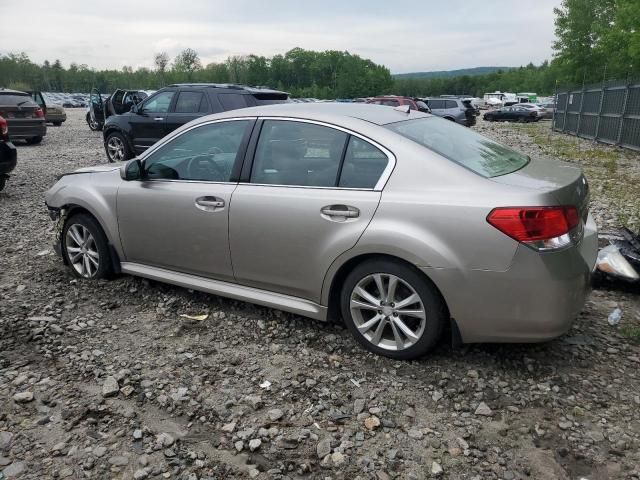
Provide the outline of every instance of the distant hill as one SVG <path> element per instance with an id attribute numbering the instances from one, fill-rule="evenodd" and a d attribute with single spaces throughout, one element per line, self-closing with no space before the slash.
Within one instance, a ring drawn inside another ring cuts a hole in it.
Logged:
<path id="1" fill-rule="evenodd" d="M 456 77 L 466 75 L 472 76 L 492 73 L 500 70 L 507 71 L 515 67 L 484 66 L 486 67 L 477 67 L 465 69 L 461 69 L 441 71 L 415 72 L 399 74 L 394 74 L 393 77 L 398 79 L 421 78 L 445 78 Z"/>

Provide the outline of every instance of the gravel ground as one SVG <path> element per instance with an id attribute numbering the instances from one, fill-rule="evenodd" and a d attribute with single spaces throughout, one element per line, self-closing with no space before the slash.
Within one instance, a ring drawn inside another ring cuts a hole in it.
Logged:
<path id="1" fill-rule="evenodd" d="M 363 352 L 342 326 L 325 324 L 272 310 L 127 276 L 108 282 L 90 283 L 74 279 L 52 252 L 53 228 L 43 205 L 43 193 L 61 172 L 105 162 L 100 133 L 91 132 L 83 121 L 83 110 L 68 110 L 69 119 L 61 128 L 51 127 L 41 146 L 19 145 L 19 165 L 6 190 L 0 193 L 0 469 L 6 478 L 189 479 L 258 478 L 379 479 L 640 479 L 640 297 L 635 293 L 596 289 L 569 334 L 555 341 L 536 345 L 474 345 L 452 350 L 445 342 L 421 362 L 396 362 Z M 637 224 L 638 156 L 547 132 L 549 123 L 520 126 L 480 123 L 474 128 L 535 156 L 552 155 L 585 164 L 594 193 L 593 209 L 600 225 Z M 624 313 L 619 327 L 610 327 L 606 317 L 618 305 Z M 205 320 L 184 319 L 180 314 L 208 314 Z"/>

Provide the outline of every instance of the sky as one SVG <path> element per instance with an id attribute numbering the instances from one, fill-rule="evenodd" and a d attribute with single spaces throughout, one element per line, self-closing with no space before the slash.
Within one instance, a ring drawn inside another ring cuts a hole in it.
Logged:
<path id="1" fill-rule="evenodd" d="M 0 36 L 0 53 L 24 51 L 35 62 L 61 60 L 66 67 L 72 62 L 95 68 L 152 67 L 154 53 L 165 50 L 171 58 L 187 47 L 197 51 L 203 63 L 222 62 L 229 56 L 252 54 L 270 56 L 298 47 L 311 50 L 345 50 L 385 65 L 394 73 L 456 69 L 480 66 L 520 66 L 531 62 L 538 64 L 552 56 L 551 46 L 554 39 L 553 10 L 562 0 L 296 0 L 102 0 L 0 0 L 1 23 Z"/>

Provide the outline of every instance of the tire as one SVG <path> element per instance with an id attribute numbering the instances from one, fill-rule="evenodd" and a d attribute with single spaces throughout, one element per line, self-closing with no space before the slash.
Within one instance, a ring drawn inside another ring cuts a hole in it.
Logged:
<path id="1" fill-rule="evenodd" d="M 32 145 L 40 144 L 43 139 L 43 137 L 41 136 L 36 136 L 34 137 L 33 137 L 26 139 L 27 144 Z"/>
<path id="2" fill-rule="evenodd" d="M 112 267 L 107 238 L 98 222 L 90 215 L 83 213 L 79 213 L 70 217 L 66 221 L 62 232 L 61 241 L 62 253 L 66 262 L 76 277 L 92 280 L 107 278 L 112 274 Z"/>
<path id="3" fill-rule="evenodd" d="M 54 126 L 60 127 L 62 124 L 62 122 L 52 122 Z"/>
<path id="4" fill-rule="evenodd" d="M 1 191 L 5 188 L 7 179 L 5 176 L 0 176 L 0 191 Z"/>
<path id="5" fill-rule="evenodd" d="M 107 155 L 108 161 L 112 163 L 115 162 L 125 161 L 133 157 L 128 145 L 128 142 L 122 134 L 118 132 L 112 132 L 107 137 L 105 143 L 105 150 Z"/>
<path id="6" fill-rule="evenodd" d="M 447 318 L 447 309 L 441 296 L 434 285 L 420 273 L 399 262 L 383 259 L 377 259 L 364 262 L 354 268 L 348 275 L 343 284 L 340 296 L 341 313 L 347 326 L 358 343 L 368 350 L 376 354 L 400 360 L 411 360 L 422 356 L 432 349 L 440 337 Z M 384 303 L 376 309 L 372 305 L 379 306 L 373 301 L 382 298 L 376 277 L 381 280 L 386 294 L 394 277 L 396 285 L 394 298 L 384 297 Z M 417 295 L 416 301 L 402 305 L 399 310 L 412 311 L 413 315 L 397 314 L 398 305 Z M 369 294 L 370 302 L 357 292 L 363 290 Z M 356 305 L 365 305 L 365 308 L 352 307 L 352 299 L 356 301 Z M 410 338 L 405 332 L 407 327 L 415 338 Z M 422 309 L 423 319 L 414 315 Z M 369 329 L 363 330 L 364 324 L 370 325 Z M 377 333 L 380 339 L 376 341 Z"/>
<path id="7" fill-rule="evenodd" d="M 99 122 L 95 121 L 97 122 L 92 121 L 90 114 L 86 114 L 86 121 L 91 131 L 98 131 L 102 130 L 102 127 Z"/>

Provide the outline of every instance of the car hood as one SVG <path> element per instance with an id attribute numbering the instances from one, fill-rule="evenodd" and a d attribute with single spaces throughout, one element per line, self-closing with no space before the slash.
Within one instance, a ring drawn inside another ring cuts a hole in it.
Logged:
<path id="1" fill-rule="evenodd" d="M 121 164 L 108 164 L 106 165 L 99 165 L 88 167 L 84 167 L 76 170 L 71 174 L 88 173 L 96 173 L 107 172 L 120 169 Z"/>

